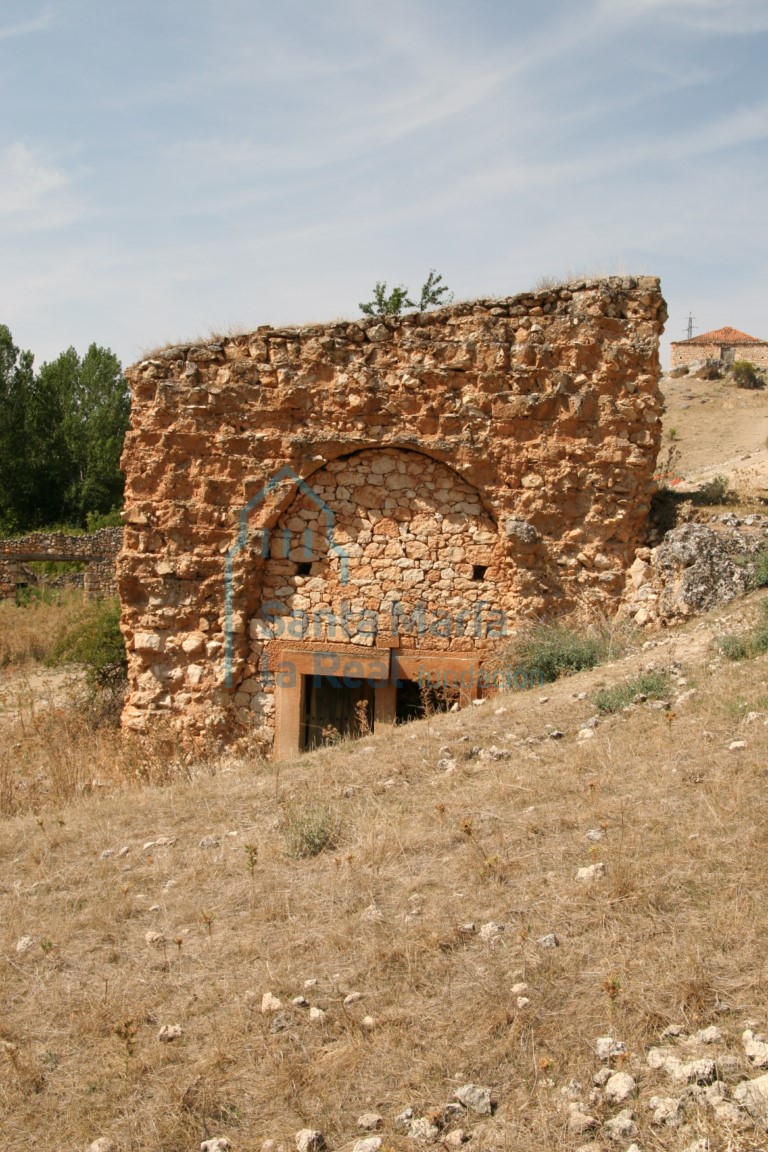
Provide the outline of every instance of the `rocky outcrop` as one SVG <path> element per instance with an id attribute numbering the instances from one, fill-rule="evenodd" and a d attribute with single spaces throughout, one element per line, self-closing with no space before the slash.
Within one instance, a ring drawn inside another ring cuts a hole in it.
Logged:
<path id="1" fill-rule="evenodd" d="M 753 584 L 755 556 L 768 544 L 768 519 L 755 515 L 748 518 L 749 524 L 736 520 L 737 527 L 730 523 L 735 518 L 727 516 L 715 524 L 686 523 L 668 532 L 656 548 L 639 548 L 629 569 L 621 611 L 640 626 L 659 621 L 671 621 L 706 611 L 720 604 L 725 604 L 746 593 Z"/>

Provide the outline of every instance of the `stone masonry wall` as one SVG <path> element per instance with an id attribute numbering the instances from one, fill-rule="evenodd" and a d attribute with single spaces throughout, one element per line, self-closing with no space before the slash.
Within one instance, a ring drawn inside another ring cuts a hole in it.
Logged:
<path id="1" fill-rule="evenodd" d="M 672 344 L 670 350 L 670 368 L 680 367 L 702 362 L 706 360 L 719 360 L 723 354 L 724 348 L 719 344 L 688 344 L 684 342 Z M 759 342 L 733 346 L 734 357 L 735 361 L 744 360 L 750 362 L 756 367 L 768 369 L 768 343 Z"/>
<path id="2" fill-rule="evenodd" d="M 661 433 L 658 340 L 667 314 L 657 278 L 615 277 L 506 298 L 463 303 L 431 312 L 288 329 L 263 328 L 218 342 L 165 348 L 127 371 L 133 394 L 132 422 L 122 462 L 126 473 L 125 541 L 117 567 L 131 684 L 123 722 L 138 729 L 163 716 L 190 734 L 215 733 L 230 739 L 252 729 L 271 736 L 274 708 L 267 672 L 287 639 L 310 650 L 332 641 L 378 651 L 383 643 L 408 649 L 484 652 L 517 619 L 583 607 L 613 613 L 647 518 Z"/>
<path id="3" fill-rule="evenodd" d="M 94 533 L 71 535 L 59 532 L 48 533 L 37 532 L 17 537 L 0 539 L 0 597 L 14 597 L 17 583 L 27 583 L 29 575 L 23 568 L 25 563 L 42 560 L 69 561 L 85 561 L 87 566 L 77 581 L 60 579 L 51 583 L 78 583 L 90 595 L 114 595 L 116 591 L 116 560 L 123 543 L 123 528 L 118 526 L 101 529 Z"/>

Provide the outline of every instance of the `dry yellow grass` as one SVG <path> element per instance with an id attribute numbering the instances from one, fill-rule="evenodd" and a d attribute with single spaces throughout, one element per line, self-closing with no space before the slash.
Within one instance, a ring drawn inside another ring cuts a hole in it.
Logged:
<path id="1" fill-rule="evenodd" d="M 680 640 L 525 695 L 508 694 L 456 715 L 442 715 L 352 744 L 317 751 L 289 765 L 227 760 L 165 788 L 101 789 L 93 796 L 0 823 L 0 1128 L 4 1148 L 85 1149 L 96 1136 L 110 1135 L 121 1152 L 190 1152 L 211 1135 L 226 1135 L 243 1152 L 271 1137 L 291 1147 L 298 1128 L 319 1128 L 335 1150 L 356 1140 L 359 1114 L 380 1111 L 386 1149 L 414 1148 L 392 1121 L 409 1104 L 418 1116 L 440 1114 L 458 1086 L 467 1081 L 491 1086 L 499 1105 L 492 1119 L 469 1115 L 459 1122 L 473 1136 L 469 1149 L 574 1149 L 589 1139 L 568 1134 L 563 1088 L 576 1078 L 587 1095 L 596 1069 L 594 1038 L 611 1033 L 627 1044 L 623 1066 L 638 1079 L 637 1142 L 643 1149 L 683 1150 L 698 1136 L 710 1136 L 713 1150 L 764 1148 L 764 1137 L 751 1131 L 728 1133 L 701 1101 L 687 1100 L 683 1127 L 664 1131 L 649 1126 L 648 1096 L 670 1090 L 643 1058 L 664 1027 L 675 1022 L 690 1030 L 716 1022 L 740 1062 L 725 1079 L 748 1074 L 739 1039 L 746 1017 L 768 1024 L 766 849 L 768 837 L 768 662 L 762 657 L 736 667 L 713 658 L 708 632 L 693 627 Z M 667 712 L 644 706 L 600 722 L 592 740 L 576 739 L 597 687 L 633 674 L 652 660 L 697 691 Z M 295 851 L 292 822 L 301 815 L 331 821 L 333 845 L 308 858 Z M 604 861 L 607 875 L 590 886 L 575 881 L 577 867 Z M 292 999 L 300 995 L 327 1014 L 316 1024 Z M 181 1025 L 184 1034 L 169 1044 L 157 1040 L 162 1025 Z M 283 1001 L 281 1013 L 261 1014 L 265 991 Z M 530 1004 L 520 1008 L 513 986 L 525 981 Z M 487 941 L 479 929 L 492 921 L 504 929 Z M 547 950 L 536 941 L 554 931 L 561 944 Z M 93 746 L 83 746 L 84 771 L 92 771 Z M 613 1113 L 598 1101 L 591 1109 L 598 1121 Z M 585 838 L 591 828 L 605 833 L 597 844 Z"/>
<path id="2" fill-rule="evenodd" d="M 23 666 L 35 661 L 45 660 L 51 653 L 60 630 L 82 608 L 83 600 L 82 593 L 63 591 L 53 595 L 50 601 L 31 601 L 26 607 L 18 607 L 11 600 L 0 600 L 0 677 L 5 668 Z"/>

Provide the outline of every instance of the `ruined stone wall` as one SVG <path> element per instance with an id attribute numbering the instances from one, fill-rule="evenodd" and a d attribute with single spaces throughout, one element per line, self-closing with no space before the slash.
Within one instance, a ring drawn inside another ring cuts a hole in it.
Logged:
<path id="1" fill-rule="evenodd" d="M 215 731 L 232 738 L 248 728 L 271 733 L 274 710 L 267 670 L 287 640 L 308 650 L 333 642 L 359 647 L 481 653 L 520 617 L 564 612 L 579 605 L 613 612 L 645 525 L 661 431 L 658 344 L 667 310 L 654 277 L 584 281 L 516 297 L 458 304 L 438 311 L 290 329 L 265 328 L 215 343 L 166 348 L 128 370 L 134 401 L 123 461 L 126 477 L 125 544 L 118 565 L 131 688 L 123 720 L 142 728 L 155 716 L 170 717 L 189 732 Z"/>
<path id="2" fill-rule="evenodd" d="M 14 596 L 17 584 L 33 582 L 33 574 L 24 568 L 25 564 L 35 561 L 85 561 L 86 567 L 82 573 L 73 573 L 47 581 L 53 585 L 70 584 L 83 587 L 89 595 L 114 595 L 116 591 L 116 560 L 123 543 L 123 528 L 118 526 L 101 529 L 94 533 L 71 535 L 60 532 L 35 532 L 23 536 L 0 539 L 0 598 Z"/>

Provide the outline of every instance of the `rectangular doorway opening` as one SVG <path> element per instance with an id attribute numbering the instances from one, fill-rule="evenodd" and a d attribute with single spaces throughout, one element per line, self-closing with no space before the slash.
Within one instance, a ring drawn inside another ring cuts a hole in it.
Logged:
<path id="1" fill-rule="evenodd" d="M 458 685 L 453 686 L 449 684 L 433 683 L 423 679 L 417 680 L 402 679 L 397 681 L 396 698 L 396 724 L 401 724 L 437 713 L 449 711 L 454 704 L 459 704 L 461 694 Z"/>
<path id="2" fill-rule="evenodd" d="M 375 710 L 375 692 L 373 684 L 364 680 L 354 687 L 338 677 L 327 677 L 315 675 L 303 675 L 302 680 L 302 697 L 300 731 L 300 751 L 307 751 L 320 746 L 332 744 L 345 737 L 361 737 L 373 731 Z"/>

